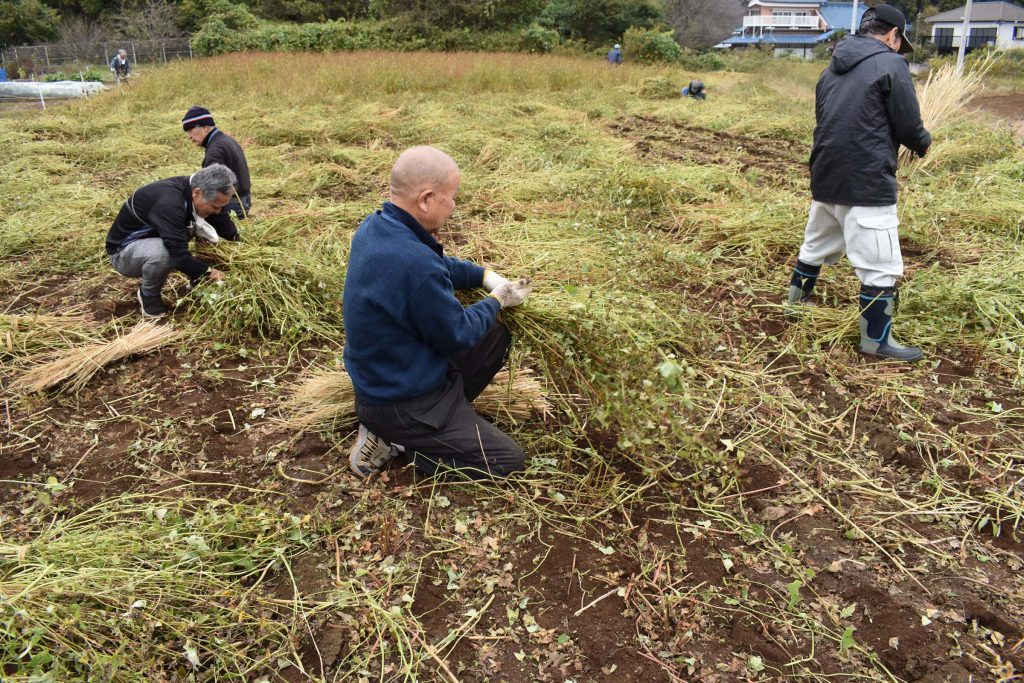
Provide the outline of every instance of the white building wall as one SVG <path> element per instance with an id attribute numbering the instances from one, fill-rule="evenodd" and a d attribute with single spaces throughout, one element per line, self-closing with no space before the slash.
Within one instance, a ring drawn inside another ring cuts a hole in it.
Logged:
<path id="1" fill-rule="evenodd" d="M 773 51 L 773 56 L 776 57 L 795 55 L 807 60 L 813 59 L 814 55 L 813 48 L 804 47 L 794 48 L 784 48 L 776 47 Z"/>
<path id="2" fill-rule="evenodd" d="M 999 25 L 997 37 L 997 47 L 1000 49 L 1011 49 L 1024 48 L 1024 23 L 1016 25 L 1005 23 Z M 1015 30 L 1020 38 L 1014 39 Z"/>
<path id="3" fill-rule="evenodd" d="M 1024 48 L 1024 27 L 1019 32 L 1021 39 L 1013 39 L 1015 29 L 1013 24 L 1007 23 L 993 23 L 971 22 L 971 30 L 986 28 L 997 28 L 996 49 L 1011 49 Z M 958 48 L 961 43 L 963 22 L 938 22 L 932 25 L 932 35 L 933 41 L 937 33 L 937 29 L 953 29 L 953 46 Z"/>

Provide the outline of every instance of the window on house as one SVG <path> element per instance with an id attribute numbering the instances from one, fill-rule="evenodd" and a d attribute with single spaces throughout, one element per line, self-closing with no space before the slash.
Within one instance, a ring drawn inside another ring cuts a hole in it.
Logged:
<path id="1" fill-rule="evenodd" d="M 994 27 L 990 28 L 972 28 L 970 31 L 967 46 L 967 51 L 995 44 L 997 35 L 997 29 Z"/>
<path id="2" fill-rule="evenodd" d="M 939 54 L 948 54 L 954 51 L 953 42 L 954 32 L 954 28 L 935 28 L 933 32 L 933 38 L 936 49 Z"/>
<path id="3" fill-rule="evenodd" d="M 1013 34 L 1013 40 L 1024 40 L 1024 25 L 1019 25 L 1014 27 Z"/>

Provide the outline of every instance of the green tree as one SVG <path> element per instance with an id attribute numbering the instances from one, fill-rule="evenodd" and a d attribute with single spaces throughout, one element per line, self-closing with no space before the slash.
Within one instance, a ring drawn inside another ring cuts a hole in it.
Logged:
<path id="1" fill-rule="evenodd" d="M 318 2 L 311 0 L 256 0 L 254 8 L 260 17 L 272 20 L 300 22 L 321 21 L 328 18 L 325 9 L 336 3 Z"/>
<path id="2" fill-rule="evenodd" d="M 890 4 L 899 8 L 905 15 L 910 22 L 916 22 L 919 15 L 925 17 L 931 16 L 937 13 L 960 8 L 966 4 L 966 0 L 891 0 Z M 870 5 L 878 4 L 881 0 L 869 2 Z"/>
<path id="3" fill-rule="evenodd" d="M 63 17 L 69 17 L 76 16 L 94 20 L 99 19 L 108 14 L 116 12 L 119 8 L 119 4 L 105 0 L 45 0 L 46 5 L 56 10 Z"/>
<path id="4" fill-rule="evenodd" d="M 534 20 L 544 4 L 542 0 L 451 0 L 447 2 L 439 2 L 435 0 L 374 0 L 370 10 L 381 16 L 401 17 L 412 22 L 444 29 L 458 28 L 462 27 L 485 30 L 494 30 L 527 25 Z"/>
<path id="5" fill-rule="evenodd" d="M 640 63 L 671 62 L 677 61 L 682 53 L 682 49 L 675 40 L 671 31 L 645 30 L 632 27 L 625 31 L 622 40 L 623 50 L 630 59 Z M 671 90 L 675 95 L 675 86 Z"/>
<path id="6" fill-rule="evenodd" d="M 549 0 L 540 16 L 540 23 L 559 32 L 565 38 L 581 38 L 593 44 L 607 43 L 621 38 L 629 27 L 650 28 L 665 21 L 662 3 L 654 0 Z"/>
<path id="7" fill-rule="evenodd" d="M 228 0 L 183 0 L 178 8 L 179 21 L 182 28 L 191 32 L 201 29 L 210 20 L 216 17 L 227 30 L 246 30 L 255 28 L 259 23 L 257 19 L 245 4 Z"/>
<path id="8" fill-rule="evenodd" d="M 0 44 L 19 44 L 40 42 L 50 39 L 56 35 L 60 19 L 58 12 L 37 0 L 0 0 Z"/>

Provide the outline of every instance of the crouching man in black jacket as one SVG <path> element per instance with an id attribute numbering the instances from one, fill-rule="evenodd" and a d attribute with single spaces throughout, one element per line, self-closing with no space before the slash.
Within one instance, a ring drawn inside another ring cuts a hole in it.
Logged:
<path id="1" fill-rule="evenodd" d="M 223 165 L 215 164 L 202 169 L 191 176 L 172 177 L 149 184 L 137 190 L 122 206 L 107 235 L 106 250 L 114 269 L 123 276 L 142 279 L 136 294 L 144 317 L 160 317 L 171 310 L 162 302 L 161 291 L 170 272 L 175 269 L 185 274 L 194 286 L 206 279 L 221 281 L 224 275 L 193 256 L 189 250 L 189 240 L 196 236 L 214 242 L 221 238 L 234 241 L 239 237 L 237 229 L 228 214 L 221 212 L 234 194 L 235 174 Z"/>
<path id="2" fill-rule="evenodd" d="M 789 305 L 801 303 L 810 295 L 823 264 L 834 264 L 845 252 L 862 283 L 860 295 L 861 353 L 907 361 L 918 360 L 923 354 L 919 348 L 901 346 L 892 336 L 891 327 L 896 305 L 896 280 L 904 273 L 898 233 L 896 168 L 901 144 L 923 157 L 931 143 L 930 133 L 924 128 L 908 64 L 900 55 L 914 50 L 904 33 L 906 21 L 901 11 L 885 3 L 866 10 L 857 35 L 846 36 L 837 44 L 829 67 L 822 73 L 816 88 L 816 127 L 810 160 L 812 201 L 804 239 L 792 277 L 788 298 Z"/>

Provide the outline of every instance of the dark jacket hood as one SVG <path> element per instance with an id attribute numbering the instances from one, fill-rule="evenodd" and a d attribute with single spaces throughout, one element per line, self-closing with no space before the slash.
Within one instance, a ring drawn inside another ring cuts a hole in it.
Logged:
<path id="1" fill-rule="evenodd" d="M 835 47 L 829 69 L 838 74 L 843 74 L 850 71 L 861 62 L 877 54 L 894 52 L 886 45 L 873 37 L 854 35 L 849 35 L 842 38 Z"/>
<path id="2" fill-rule="evenodd" d="M 924 154 L 931 143 L 931 136 L 924 127 L 908 63 L 883 43 L 871 37 L 850 36 L 842 39 L 837 46 L 830 66 L 821 73 L 816 89 L 816 126 L 810 160 L 812 197 L 818 202 L 848 206 L 889 206 L 897 203 L 897 163 L 899 146 L 904 146 L 920 155 Z"/>

